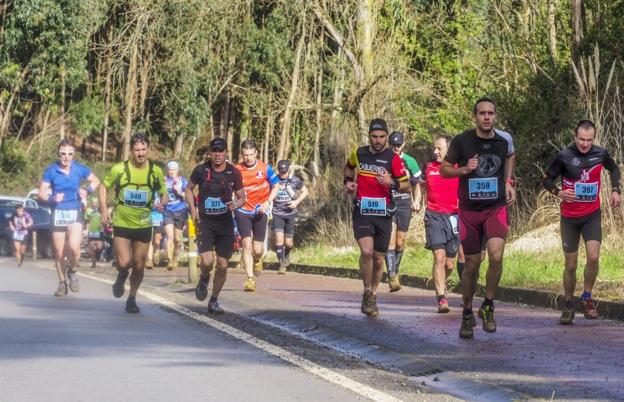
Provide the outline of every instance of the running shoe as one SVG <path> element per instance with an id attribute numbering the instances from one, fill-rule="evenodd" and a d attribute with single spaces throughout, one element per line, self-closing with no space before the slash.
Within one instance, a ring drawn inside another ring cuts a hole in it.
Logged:
<path id="1" fill-rule="evenodd" d="M 126 302 L 125 311 L 128 313 L 133 314 L 140 313 L 140 310 L 136 302 L 136 298 L 132 296 L 129 296 Z"/>
<path id="2" fill-rule="evenodd" d="M 167 265 L 167 270 L 171 271 L 178 267 L 177 256 L 174 256 L 169 262 Z"/>
<path id="3" fill-rule="evenodd" d="M 560 324 L 565 325 L 569 325 L 573 324 L 573 321 L 575 316 L 575 312 L 573 308 L 570 309 L 566 308 L 566 309 L 562 311 L 559 321 Z"/>
<path id="4" fill-rule="evenodd" d="M 370 317 L 374 317 L 378 316 L 378 308 L 376 304 L 376 297 L 371 290 L 365 290 L 362 297 L 361 312 L 366 315 Z"/>
<path id="5" fill-rule="evenodd" d="M 210 277 L 209 275 L 206 279 L 201 277 L 200 278 L 197 285 L 195 289 L 195 295 L 197 299 L 197 300 L 202 301 L 206 299 L 207 298 L 208 290 L 208 285 Z"/>
<path id="6" fill-rule="evenodd" d="M 469 339 L 474 337 L 474 330 L 475 322 L 474 313 L 469 313 L 471 314 L 462 315 L 462 319 L 460 328 L 459 333 L 459 337 L 465 339 Z"/>
<path id="7" fill-rule="evenodd" d="M 492 333 L 495 332 L 497 328 L 496 323 L 494 316 L 494 309 L 489 305 L 485 305 L 487 306 L 482 306 L 479 310 L 479 316 L 483 321 L 483 331 Z"/>
<path id="8" fill-rule="evenodd" d="M 224 309 L 219 305 L 218 301 L 214 300 L 216 301 L 210 301 L 208 304 L 208 312 L 212 314 L 224 314 Z"/>
<path id="9" fill-rule="evenodd" d="M 255 278 L 251 277 L 248 277 L 244 285 L 244 291 L 247 292 L 254 292 L 256 289 L 256 282 Z"/>
<path id="10" fill-rule="evenodd" d="M 287 272 L 285 263 L 280 263 L 280 265 L 277 271 L 277 274 L 283 275 Z"/>
<path id="11" fill-rule="evenodd" d="M 91 268 L 96 268 L 96 261 L 92 261 L 91 266 Z"/>
<path id="12" fill-rule="evenodd" d="M 585 319 L 597 319 L 598 317 L 598 313 L 594 305 L 593 299 L 591 298 L 588 298 L 581 300 L 582 305 L 584 314 Z"/>
<path id="13" fill-rule="evenodd" d="M 388 277 L 388 283 L 390 290 L 390 292 L 396 292 L 400 290 L 401 290 L 401 285 L 400 283 L 397 275 L 390 277 Z"/>
<path id="14" fill-rule="evenodd" d="M 145 264 L 145 268 L 150 270 L 153 269 L 154 266 L 153 259 L 148 259 Z"/>
<path id="15" fill-rule="evenodd" d="M 125 291 L 125 282 L 128 276 L 128 270 L 123 270 L 118 272 L 116 280 L 114 284 L 113 285 L 113 293 L 114 297 L 118 298 L 122 297 Z"/>
<path id="16" fill-rule="evenodd" d="M 263 267 L 262 261 L 257 261 L 259 262 L 254 262 L 253 269 L 254 275 L 258 276 L 262 273 Z"/>
<path id="17" fill-rule="evenodd" d="M 66 282 L 59 282 L 57 289 L 54 294 L 54 296 L 59 297 L 60 297 L 64 296 L 68 294 L 68 288 Z"/>
<path id="18" fill-rule="evenodd" d="M 76 271 L 72 271 L 68 270 L 67 273 L 67 277 L 69 284 L 69 288 L 72 292 L 76 293 L 80 291 L 80 284 L 77 275 Z"/>
<path id="19" fill-rule="evenodd" d="M 438 299 L 438 313 L 447 313 L 450 311 L 447 299 L 445 298 L 447 297 L 440 297 L 442 298 Z"/>

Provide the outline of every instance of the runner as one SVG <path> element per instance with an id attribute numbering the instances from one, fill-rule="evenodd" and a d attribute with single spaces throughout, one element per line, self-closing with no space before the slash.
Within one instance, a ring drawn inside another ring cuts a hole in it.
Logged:
<path id="1" fill-rule="evenodd" d="M 293 241 L 295 225 L 295 221 L 298 214 L 297 208 L 300 203 L 308 196 L 309 192 L 307 188 L 299 177 L 293 175 L 289 175 L 290 163 L 288 160 L 280 160 L 278 164 L 279 189 L 273 205 L 272 214 L 273 212 L 272 224 L 275 235 L 275 244 L 279 265 L 278 274 L 285 274 L 287 266 L 290 265 L 289 256 L 294 244 Z"/>
<path id="2" fill-rule="evenodd" d="M 391 292 L 399 291 L 401 288 L 398 277 L 399 269 L 404 249 L 404 244 L 407 233 L 413 212 L 419 212 L 421 203 L 421 192 L 417 182 L 421 176 L 421 170 L 416 160 L 404 152 L 405 144 L 405 139 L 403 133 L 397 131 L 390 133 L 389 140 L 390 148 L 401 158 L 407 171 L 411 186 L 411 193 L 402 193 L 392 190 L 393 201 L 396 206 L 396 212 L 393 217 L 392 233 L 388 250 L 385 257 L 386 266 L 388 273 L 388 284 Z"/>
<path id="3" fill-rule="evenodd" d="M 246 203 L 234 212 L 242 239 L 243 249 L 242 259 L 244 268 L 248 277 L 244 286 L 244 291 L 255 291 L 256 287 L 255 277 L 262 272 L 262 258 L 264 250 L 264 241 L 266 236 L 267 222 L 267 215 L 270 211 L 270 204 L 276 196 L 279 189 L 277 176 L 271 166 L 257 159 L 257 148 L 253 140 L 247 139 L 241 143 L 242 162 L 236 166 L 241 173 L 246 196 Z"/>
<path id="4" fill-rule="evenodd" d="M 562 200 L 560 204 L 560 226 L 565 262 L 563 281 L 566 304 L 560 318 L 560 323 L 566 325 L 573 323 L 575 312 L 573 297 L 576 284 L 576 273 L 578 261 L 578 250 L 581 234 L 585 243 L 586 253 L 586 263 L 584 271 L 584 281 L 581 302 L 585 319 L 598 319 L 598 314 L 592 298 L 592 291 L 599 269 L 600 250 L 602 237 L 600 196 L 601 186 L 601 172 L 604 167 L 610 172 L 611 190 L 609 201 L 610 207 L 615 208 L 621 204 L 620 178 L 621 174 L 618 165 L 610 155 L 607 149 L 593 144 L 596 132 L 594 122 L 587 120 L 580 120 L 576 126 L 573 143 L 556 154 L 555 158 L 548 168 L 543 179 L 543 184 L 546 189 Z M 562 180 L 561 189 L 555 185 L 555 181 L 560 175 Z"/>
<path id="5" fill-rule="evenodd" d="M 88 250 L 92 261 L 91 268 L 95 267 L 103 248 L 103 230 L 101 220 L 101 214 L 99 210 L 99 206 L 98 199 L 95 197 L 91 199 L 91 205 L 85 212 L 85 219 L 88 225 L 87 228 Z"/>
<path id="6" fill-rule="evenodd" d="M 388 131 L 386 121 L 378 118 L 371 120 L 369 127 L 369 145 L 360 147 L 352 152 L 344 168 L 344 179 L 345 191 L 353 197 L 353 231 L 361 252 L 359 262 L 364 288 L 361 307 L 361 312 L 368 316 L 376 317 L 379 313 L 376 301 L 376 292 L 383 273 L 385 256 L 389 246 L 392 229 L 392 215 L 396 209 L 391 198 L 391 189 L 405 194 L 410 191 L 410 185 L 406 170 L 400 157 L 387 147 Z"/>
<path id="7" fill-rule="evenodd" d="M 483 239 L 486 239 L 489 262 L 486 279 L 486 295 L 478 314 L 483 321 L 483 329 L 487 332 L 496 332 L 493 297 L 502 273 L 502 262 L 506 236 L 508 231 L 507 212 L 507 204 L 514 202 L 516 197 L 513 180 L 514 156 L 513 143 L 509 134 L 494 129 L 496 118 L 496 105 L 490 98 L 481 98 L 474 104 L 473 113 L 477 128 L 468 130 L 453 139 L 441 167 L 442 177 L 459 177 L 459 233 L 466 260 L 461 280 L 463 291 L 463 308 L 462 321 L 459 333 L 460 338 L 473 338 L 475 321 L 472 309 L 472 305 L 481 263 L 481 248 Z"/>
<path id="8" fill-rule="evenodd" d="M 24 210 L 24 205 L 17 205 L 15 211 L 9 219 L 9 228 L 14 233 L 12 234 L 15 251 L 16 262 L 18 267 L 21 267 L 26 250 L 27 241 L 29 233 L 29 229 L 34 223 L 30 214 Z"/>
<path id="9" fill-rule="evenodd" d="M 227 142 L 223 138 L 217 137 L 210 142 L 210 159 L 196 166 L 193 171 L 185 191 L 186 199 L 190 209 L 191 215 L 196 225 L 199 243 L 198 248 L 200 255 L 200 266 L 201 274 L 195 292 L 197 299 L 201 301 L 206 299 L 208 292 L 207 288 L 216 255 L 216 271 L 211 296 L 208 303 L 208 313 L 221 314 L 225 312 L 218 302 L 218 296 L 226 280 L 229 260 L 233 252 L 234 238 L 234 224 L 232 213 L 245 204 L 246 199 L 240 171 L 226 161 L 227 153 Z M 198 186 L 199 200 L 198 207 L 195 206 L 195 198 L 194 189 Z"/>
<path id="10" fill-rule="evenodd" d="M 126 313 L 139 313 L 140 310 L 136 302 L 136 295 L 144 275 L 144 268 L 152 236 L 151 208 L 154 207 L 162 211 L 168 200 L 164 174 L 161 168 L 147 158 L 150 145 L 149 137 L 142 133 L 138 133 L 133 135 L 130 141 L 131 155 L 130 159 L 113 166 L 105 178 L 99 194 L 100 206 L 102 213 L 102 222 L 107 225 L 111 220 L 110 214 L 106 206 L 107 197 L 109 188 L 113 190 L 113 244 L 118 274 L 113 287 L 113 295 L 117 298 L 122 297 L 125 291 L 125 282 L 132 266 L 132 274 L 130 278 L 130 290 L 125 309 Z M 153 195 L 157 191 L 162 197 L 160 203 L 155 204 Z"/>
<path id="11" fill-rule="evenodd" d="M 155 265 L 159 265 L 162 250 L 161 247 L 163 228 L 163 213 L 156 208 L 153 208 L 151 213 L 152 221 L 152 241 L 149 248 L 146 264 L 146 269 L 153 269 Z M 160 196 L 158 192 L 154 192 L 154 205 L 160 205 Z"/>
<path id="12" fill-rule="evenodd" d="M 75 149 L 72 141 L 68 139 L 62 139 L 59 144 L 57 150 L 59 160 L 50 164 L 44 172 L 38 191 L 38 199 L 51 206 L 51 226 L 52 238 L 55 255 L 55 262 L 59 283 L 54 295 L 60 297 L 68 294 L 68 287 L 67 280 L 69 280 L 69 289 L 73 292 L 78 292 L 80 288 L 76 270 L 80 254 L 80 248 L 84 218 L 81 208 L 82 204 L 79 194 L 81 182 L 85 180 L 90 183 L 86 189 L 89 194 L 99 186 L 99 180 L 89 168 L 73 160 Z"/>
<path id="13" fill-rule="evenodd" d="M 181 239 L 188 217 L 188 208 L 184 198 L 184 191 L 188 183 L 186 179 L 179 175 L 179 164 L 175 161 L 169 161 L 167 164 L 167 174 L 166 183 L 169 201 L 165 206 L 163 217 L 163 223 L 166 236 L 166 242 L 167 258 L 168 262 L 167 269 L 172 270 L 178 266 L 177 262 Z"/>
<path id="14" fill-rule="evenodd" d="M 458 194 L 459 181 L 458 177 L 450 178 L 445 178 L 440 175 L 440 169 L 443 161 L 446 156 L 452 138 L 443 136 L 434 140 L 433 153 L 435 159 L 426 166 L 425 173 L 420 179 L 423 186 L 426 199 L 426 209 L 424 217 L 426 240 L 425 247 L 433 252 L 433 263 L 432 274 L 438 306 L 438 313 L 446 313 L 450 312 L 446 294 L 448 277 L 453 271 L 456 257 L 460 249 L 458 225 Z M 464 263 L 457 263 L 460 278 Z"/>

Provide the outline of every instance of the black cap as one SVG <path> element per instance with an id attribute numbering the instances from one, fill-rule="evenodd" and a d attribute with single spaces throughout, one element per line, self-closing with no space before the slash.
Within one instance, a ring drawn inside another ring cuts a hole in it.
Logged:
<path id="1" fill-rule="evenodd" d="M 395 131 L 390 134 L 389 139 L 389 144 L 392 145 L 402 145 L 405 141 L 403 133 L 396 131 Z"/>
<path id="2" fill-rule="evenodd" d="M 373 131 L 383 131 L 388 132 L 388 129 L 387 124 L 385 120 L 380 118 L 376 118 L 371 120 L 369 127 L 369 133 Z"/>
<path id="3" fill-rule="evenodd" d="M 211 151 L 214 148 L 225 150 L 227 149 L 227 142 L 224 138 L 220 137 L 216 137 L 210 142 L 209 147 Z"/>
<path id="4" fill-rule="evenodd" d="M 280 173 L 284 173 L 288 172 L 290 167 L 290 163 L 289 160 L 280 160 L 277 165 L 278 167 L 278 172 Z"/>

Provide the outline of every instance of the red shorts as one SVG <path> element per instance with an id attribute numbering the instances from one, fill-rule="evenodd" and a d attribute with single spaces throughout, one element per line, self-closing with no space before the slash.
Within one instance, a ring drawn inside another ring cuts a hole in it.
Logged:
<path id="1" fill-rule="evenodd" d="M 459 210 L 459 232 L 461 244 L 465 254 L 470 255 L 479 254 L 482 249 L 482 244 L 490 238 L 500 238 L 505 239 L 508 232 L 508 227 L 507 210 L 506 206 L 503 206 L 479 211 Z"/>

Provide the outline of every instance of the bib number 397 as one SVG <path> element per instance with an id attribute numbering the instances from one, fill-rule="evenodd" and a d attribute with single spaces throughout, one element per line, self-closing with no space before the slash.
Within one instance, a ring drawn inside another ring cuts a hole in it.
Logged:
<path id="1" fill-rule="evenodd" d="M 494 177 L 489 178 L 475 178 L 469 179 L 469 199 L 474 200 L 489 200 L 498 198 L 498 178 Z"/>
<path id="2" fill-rule="evenodd" d="M 376 216 L 386 216 L 386 198 L 377 198 L 363 197 L 360 202 L 360 211 L 361 215 Z"/>
<path id="3" fill-rule="evenodd" d="M 576 201 L 583 202 L 592 202 L 597 200 L 598 192 L 598 183 L 594 182 L 595 183 L 583 183 L 577 182 L 574 187 L 576 199 Z"/>
<path id="4" fill-rule="evenodd" d="M 141 190 L 133 190 L 125 189 L 124 192 L 124 204 L 127 206 L 139 207 L 143 207 L 147 206 L 147 195 L 148 195 L 147 191 Z"/>

